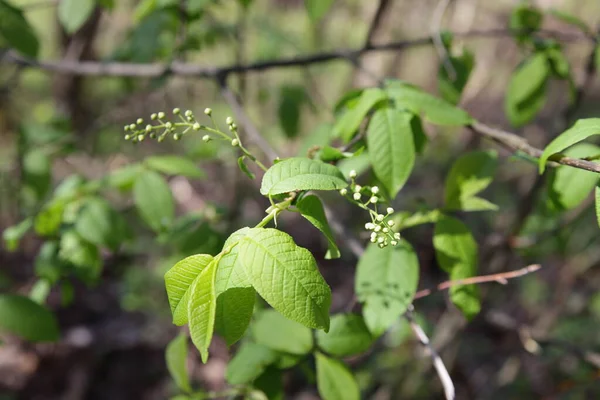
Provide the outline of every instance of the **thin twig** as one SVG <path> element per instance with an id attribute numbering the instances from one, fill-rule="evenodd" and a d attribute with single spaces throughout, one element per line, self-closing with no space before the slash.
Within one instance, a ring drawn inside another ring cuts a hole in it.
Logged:
<path id="1" fill-rule="evenodd" d="M 427 296 L 431 294 L 435 291 L 440 291 L 448 289 L 451 287 L 473 284 L 479 284 L 483 283 L 496 282 L 504 285 L 508 283 L 508 279 L 512 279 L 523 276 L 541 269 L 541 265 L 537 264 L 534 264 L 518 270 L 488 275 L 478 276 L 462 279 L 445 281 L 439 284 L 433 289 L 426 289 L 419 291 L 415 294 L 414 299 L 419 299 Z"/>
<path id="2" fill-rule="evenodd" d="M 390 3 L 390 0 L 380 0 L 377 9 L 369 27 L 364 47 L 371 47 L 377 29 L 380 25 L 382 19 Z"/>
<path id="3" fill-rule="evenodd" d="M 429 352 L 434 366 L 443 386 L 446 400 L 455 400 L 455 388 L 451 378 L 440 356 L 431 344 L 428 337 L 420 325 L 415 321 L 412 304 L 404 315 L 405 318 L 408 322 L 413 332 L 419 341 Z"/>

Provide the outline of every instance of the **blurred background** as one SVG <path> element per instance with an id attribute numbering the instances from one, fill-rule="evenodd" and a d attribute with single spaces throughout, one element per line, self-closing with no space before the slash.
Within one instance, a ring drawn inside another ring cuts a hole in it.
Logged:
<path id="1" fill-rule="evenodd" d="M 511 74 L 527 53 L 507 30 L 512 11 L 521 1 L 453 0 L 448 4 L 439 20 L 440 0 L 335 1 L 321 18 L 311 18 L 302 0 L 101 1 L 83 25 L 70 34 L 59 21 L 57 0 L 9 0 L 21 9 L 40 40 L 38 60 L 57 63 L 28 66 L 0 50 L 0 231 L 16 225 L 39 210 L 58 188 L 113 179 L 101 194 L 127 225 L 114 239 L 116 246 L 88 246 L 79 236 L 24 234 L 17 246 L 8 239 L 0 250 L 0 291 L 40 297 L 57 314 L 62 338 L 54 343 L 32 344 L 9 335 L 0 335 L 0 399 L 165 399 L 176 393 L 164 360 L 164 347 L 175 335 L 163 281 L 164 272 L 185 255 L 216 252 L 232 231 L 260 220 L 269 202 L 258 193 L 259 180 L 251 181 L 238 170 L 232 149 L 202 142 L 201 135 L 189 135 L 180 141 L 149 141 L 134 145 L 123 140 L 123 125 L 154 113 L 180 107 L 200 114 L 208 106 L 220 125 L 233 113 L 214 80 L 168 73 L 152 77 L 86 76 L 58 73 L 51 67 L 90 61 L 149 63 L 186 62 L 195 66 L 220 67 L 361 48 L 366 45 L 406 41 L 400 49 L 366 52 L 356 58 L 339 57 L 327 62 L 229 74 L 227 81 L 261 134 L 281 156 L 304 155 L 313 146 L 328 143 L 336 102 L 352 88 L 374 86 L 385 77 L 399 78 L 438 94 L 439 53 L 427 38 L 437 31 L 474 34 L 455 35 L 451 50 L 456 56 L 470 50 L 474 57 L 474 66 L 459 103 L 479 121 L 513 131 L 541 149 L 577 118 L 599 116 L 598 80 L 594 66 L 594 43 L 573 26 L 551 16 L 544 16 L 543 31 L 561 43 L 577 87 L 577 102 L 570 102 L 568 81 L 550 81 L 545 106 L 528 126 L 512 128 L 504 112 L 504 97 Z M 592 198 L 587 198 L 571 210 L 549 210 L 545 204 L 546 180 L 537 178 L 537 167 L 466 129 L 427 127 L 429 143 L 408 182 L 393 204 L 394 209 L 413 212 L 442 205 L 445 174 L 456 157 L 469 150 L 497 148 L 502 156 L 496 178 L 485 197 L 501 207 L 499 211 L 462 215 L 479 245 L 479 275 L 519 269 L 540 262 L 542 270 L 503 284 L 482 284 L 482 312 L 468 323 L 440 291 L 414 302 L 417 317 L 449 369 L 460 399 L 600 399 L 600 288 L 598 230 Z M 404 322 L 399 322 L 368 354 L 349 360 L 368 399 L 443 399 L 443 392 L 430 360 Z M 180 155 L 200 168 L 184 176 L 164 171 L 176 211 L 172 229 L 155 232 L 136 215 L 128 173 L 144 163 L 145 156 Z M 315 254 L 322 272 L 333 291 L 332 313 L 345 310 L 352 301 L 356 260 L 339 236 L 342 259 L 325 261 L 326 244 L 306 221 L 292 215 L 280 220 L 280 227 Z M 223 390 L 226 364 L 231 355 L 223 341 L 215 339 L 209 363 L 203 366 L 194 350 L 187 359 L 194 381 L 207 390 Z M 435 262 L 431 224 L 405 230 L 404 236 L 418 251 L 421 268 L 420 288 L 429 288 L 448 278 Z M 544 11 L 555 9 L 576 15 L 595 32 L 600 20 L 600 3 L 593 0 L 539 0 L 529 2 Z M 312 379 L 296 369 L 285 376 L 286 399 L 318 399 Z M 348 204 L 332 203 L 337 219 L 356 233 L 364 224 Z M 67 261 L 79 267 L 65 275 L 56 263 L 57 245 L 64 249 L 66 241 L 75 249 Z"/>

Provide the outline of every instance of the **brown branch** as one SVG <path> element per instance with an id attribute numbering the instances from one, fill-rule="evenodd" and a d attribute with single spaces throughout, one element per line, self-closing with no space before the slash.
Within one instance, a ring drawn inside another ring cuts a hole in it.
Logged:
<path id="1" fill-rule="evenodd" d="M 389 0 L 380 0 L 377 9 L 369 27 L 365 43 L 365 47 L 368 47 L 372 45 L 372 42 L 383 17 L 386 12 L 390 2 Z"/>
<path id="2" fill-rule="evenodd" d="M 507 284 L 508 279 L 512 279 L 523 276 L 541 269 L 541 265 L 537 264 L 534 264 L 518 270 L 488 275 L 472 277 L 463 279 L 446 281 L 439 284 L 433 289 L 426 289 L 419 291 L 415 294 L 414 299 L 419 299 L 427 296 L 431 294 L 435 291 L 440 291 L 448 289 L 451 287 L 457 286 L 495 282 L 502 284 Z"/>
<path id="3" fill-rule="evenodd" d="M 147 64 L 90 61 L 86 62 L 60 61 L 42 61 L 25 58 L 10 50 L 0 58 L 0 63 L 20 65 L 26 67 L 37 68 L 56 73 L 87 76 L 112 76 L 146 78 L 155 78 L 169 75 L 188 76 L 207 79 L 218 79 L 233 74 L 262 71 L 275 68 L 282 68 L 303 66 L 328 62 L 336 60 L 355 60 L 364 53 L 383 51 L 394 51 L 432 44 L 431 37 L 420 38 L 389 42 L 377 45 L 370 44 L 358 49 L 345 49 L 302 56 L 220 67 L 200 66 L 194 63 L 179 62 L 175 61 L 170 64 L 159 63 Z M 454 37 L 467 38 L 486 38 L 511 37 L 516 33 L 505 28 L 492 30 L 475 30 L 468 32 L 454 33 Z M 567 34 L 556 31 L 539 31 L 541 35 L 552 37 L 564 41 L 572 41 L 591 40 L 588 36 Z"/>

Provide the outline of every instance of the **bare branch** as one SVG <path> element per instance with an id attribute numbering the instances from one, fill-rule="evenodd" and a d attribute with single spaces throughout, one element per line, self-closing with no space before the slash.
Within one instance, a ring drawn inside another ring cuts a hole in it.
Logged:
<path id="1" fill-rule="evenodd" d="M 541 265 L 537 264 L 534 264 L 518 270 L 482 276 L 477 276 L 463 279 L 446 281 L 439 284 L 433 289 L 425 289 L 420 291 L 415 294 L 414 299 L 417 299 L 425 297 L 436 291 L 442 291 L 454 286 L 458 286 L 483 283 L 496 282 L 504 285 L 508 283 L 507 280 L 523 276 L 541 269 Z"/>

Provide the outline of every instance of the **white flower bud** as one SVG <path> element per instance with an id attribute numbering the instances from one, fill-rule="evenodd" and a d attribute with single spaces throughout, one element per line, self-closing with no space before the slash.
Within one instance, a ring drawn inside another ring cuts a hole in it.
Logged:
<path id="1" fill-rule="evenodd" d="M 378 246 L 383 249 L 385 246 L 385 244 L 383 243 L 379 243 Z"/>
<path id="2" fill-rule="evenodd" d="M 147 126 L 146 124 L 145 131 L 148 133 L 152 131 L 152 125 L 148 124 Z"/>
<path id="3" fill-rule="evenodd" d="M 378 202 L 378 198 L 376 196 L 372 196 L 369 201 L 374 204 Z"/>
<path id="4" fill-rule="evenodd" d="M 376 238 L 377 238 L 377 234 L 376 232 L 372 232 L 371 235 L 371 239 Z"/>
<path id="5" fill-rule="evenodd" d="M 392 246 L 395 246 L 399 243 L 395 240 L 393 240 L 390 242 Z"/>
<path id="6" fill-rule="evenodd" d="M 369 222 L 370 223 L 366 223 L 365 225 L 365 229 L 370 230 L 374 229 L 375 225 L 374 224 Z"/>
<path id="7" fill-rule="evenodd" d="M 388 214 L 390 214 L 394 213 L 394 209 L 392 207 L 388 207 L 386 210 Z"/>
<path id="8" fill-rule="evenodd" d="M 202 138 L 203 141 L 205 142 L 209 142 L 210 140 L 210 136 L 208 135 L 204 135 Z"/>
<path id="9" fill-rule="evenodd" d="M 173 124 L 171 122 L 167 122 L 165 125 L 166 129 L 170 130 L 171 129 L 173 128 Z"/>
<path id="10" fill-rule="evenodd" d="M 177 133 L 173 134 L 173 138 L 176 142 L 177 141 L 181 139 L 181 134 Z"/>
<path id="11" fill-rule="evenodd" d="M 238 146 L 239 144 L 239 140 L 236 138 L 235 138 L 231 141 L 231 145 L 234 147 Z"/>
<path id="12" fill-rule="evenodd" d="M 380 227 L 382 226 L 377 225 L 376 227 L 375 225 L 374 231 L 376 232 L 380 232 L 382 228 Z"/>
<path id="13" fill-rule="evenodd" d="M 158 115 L 158 119 L 162 119 L 165 118 L 165 113 L 163 112 L 159 112 Z"/>
<path id="14" fill-rule="evenodd" d="M 136 129 L 136 125 L 132 123 L 133 124 L 130 124 L 129 128 L 131 129 L 129 130 L 133 130 L 132 131 Z"/>
<path id="15" fill-rule="evenodd" d="M 226 123 L 227 125 L 231 125 L 233 122 L 233 118 L 231 117 L 227 117 L 226 119 Z"/>
<path id="16" fill-rule="evenodd" d="M 377 238 L 375 237 L 371 237 L 370 241 L 373 243 L 375 243 L 377 240 Z"/>
<path id="17" fill-rule="evenodd" d="M 196 131 L 199 131 L 201 129 L 201 125 L 200 124 L 196 122 L 196 123 L 193 124 L 192 129 Z"/>
<path id="18" fill-rule="evenodd" d="M 192 117 L 193 117 L 193 112 L 190 110 L 186 110 L 185 114 L 184 115 L 189 118 Z"/>
<path id="19" fill-rule="evenodd" d="M 354 190 L 354 192 L 358 193 L 359 192 L 363 189 L 362 188 L 360 185 L 355 185 Z"/>
<path id="20" fill-rule="evenodd" d="M 150 120 L 155 120 L 157 119 L 157 115 L 156 113 L 152 113 L 150 118 L 152 119 Z"/>
<path id="21" fill-rule="evenodd" d="M 351 170 L 349 173 L 349 177 L 353 179 L 356 178 L 357 174 L 358 173 L 354 170 Z"/>
<path id="22" fill-rule="evenodd" d="M 212 113 L 212 109 L 210 108 L 205 108 L 204 112 L 206 116 L 207 114 L 209 117 Z"/>
<path id="23" fill-rule="evenodd" d="M 139 126 L 140 125 L 143 123 L 143 119 L 142 118 L 138 118 L 136 122 Z"/>
<path id="24" fill-rule="evenodd" d="M 396 223 L 392 220 L 388 220 L 387 223 L 388 226 L 393 227 L 395 224 Z"/>
<path id="25" fill-rule="evenodd" d="M 373 186 L 371 189 L 371 191 L 373 194 L 377 194 L 379 192 L 379 188 L 377 186 Z"/>
<path id="26" fill-rule="evenodd" d="M 174 115 L 179 115 L 181 110 L 179 109 L 181 108 L 174 108 L 172 112 L 173 112 Z"/>
<path id="27" fill-rule="evenodd" d="M 384 239 L 383 237 L 379 237 L 377 240 L 378 243 L 384 243 Z"/>
<path id="28" fill-rule="evenodd" d="M 234 123 L 233 122 L 230 126 L 230 129 L 233 131 L 237 129 L 237 125 Z"/>
<path id="29" fill-rule="evenodd" d="M 339 193 L 343 196 L 346 196 L 348 191 L 347 190 L 346 188 L 342 188 L 344 189 L 340 189 Z"/>
<path id="30" fill-rule="evenodd" d="M 386 227 L 385 226 L 382 230 L 383 233 L 388 233 L 389 231 L 390 230 Z"/>
<path id="31" fill-rule="evenodd" d="M 144 135 L 138 135 L 137 138 L 138 141 L 140 142 L 144 140 Z"/>
<path id="32" fill-rule="evenodd" d="M 396 240 L 400 240 L 401 236 L 400 237 L 400 233 L 396 232 L 395 234 L 394 232 L 394 237 Z"/>
<path id="33" fill-rule="evenodd" d="M 124 136 L 125 141 L 126 140 L 130 140 L 132 138 L 131 135 L 128 134 Z"/>
<path id="34" fill-rule="evenodd" d="M 383 219 L 386 217 L 384 215 L 380 214 L 378 214 L 376 218 L 376 220 L 380 222 L 384 220 Z"/>
<path id="35" fill-rule="evenodd" d="M 354 193 L 353 196 L 354 200 L 358 201 L 359 200 L 361 199 L 361 194 L 359 193 Z"/>

